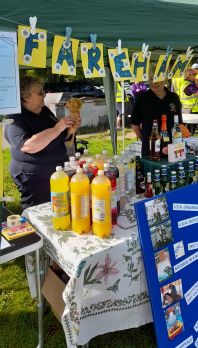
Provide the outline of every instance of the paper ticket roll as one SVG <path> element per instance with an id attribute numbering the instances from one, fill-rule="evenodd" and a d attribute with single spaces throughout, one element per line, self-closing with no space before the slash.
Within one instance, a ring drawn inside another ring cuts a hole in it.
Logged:
<path id="1" fill-rule="evenodd" d="M 20 215 L 11 215 L 7 217 L 7 227 L 11 227 L 19 225 L 21 223 L 20 220 Z"/>

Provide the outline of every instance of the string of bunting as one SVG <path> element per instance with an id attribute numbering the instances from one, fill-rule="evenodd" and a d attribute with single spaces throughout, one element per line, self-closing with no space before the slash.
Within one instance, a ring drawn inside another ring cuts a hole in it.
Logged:
<path id="1" fill-rule="evenodd" d="M 104 44 L 97 42 L 97 34 L 90 34 L 90 42 L 81 42 L 77 39 L 71 37 L 72 31 L 72 27 L 65 27 L 65 36 L 54 34 L 54 38 L 52 50 L 52 74 L 69 75 L 76 76 L 77 54 L 80 46 L 80 50 L 83 70 L 86 78 L 105 77 L 105 73 L 103 51 Z M 119 38 L 117 47 L 113 48 L 108 48 L 108 54 L 109 62 L 112 74 L 115 81 L 121 81 L 130 80 L 130 82 L 148 81 L 149 68 L 152 52 L 149 50 L 149 46 L 143 43 L 141 51 L 133 52 L 130 63 L 129 52 L 128 48 L 123 48 L 121 40 Z M 18 25 L 18 64 L 24 66 L 42 68 L 46 68 L 47 44 L 47 31 L 36 27 L 37 21 L 37 17 L 29 17 L 30 26 L 22 25 Z M 155 69 L 153 80 L 156 82 L 162 81 L 166 78 L 173 78 L 182 76 L 185 69 L 186 69 L 193 57 L 193 50 L 188 46 L 186 52 L 178 55 L 169 72 L 169 68 L 172 57 L 172 49 L 168 46 L 166 52 L 159 56 Z"/>

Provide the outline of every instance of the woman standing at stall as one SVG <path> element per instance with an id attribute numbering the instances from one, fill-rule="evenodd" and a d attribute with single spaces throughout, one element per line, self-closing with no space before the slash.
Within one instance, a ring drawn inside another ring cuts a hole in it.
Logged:
<path id="1" fill-rule="evenodd" d="M 25 76 L 20 81 L 21 105 L 21 114 L 13 115 L 9 117 L 13 119 L 13 123 L 7 126 L 5 130 L 5 136 L 11 147 L 11 152 L 12 158 L 10 166 L 10 173 L 21 194 L 21 199 L 22 209 L 35 205 L 50 201 L 50 186 L 49 182 L 51 174 L 54 172 L 57 165 L 62 165 L 68 159 L 65 145 L 65 141 L 70 134 L 69 128 L 72 127 L 72 132 L 74 132 L 80 124 L 80 118 L 76 124 L 76 129 L 73 129 L 73 122 L 70 117 L 64 117 L 58 121 L 48 108 L 44 104 L 44 98 L 45 94 L 42 84 L 39 79 L 29 76 Z"/>

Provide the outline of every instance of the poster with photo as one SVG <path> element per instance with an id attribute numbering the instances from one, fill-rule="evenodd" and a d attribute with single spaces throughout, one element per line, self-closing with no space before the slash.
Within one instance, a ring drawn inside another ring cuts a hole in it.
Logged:
<path id="1" fill-rule="evenodd" d="M 198 347 L 198 238 L 198 183 L 197 183 L 136 203 L 135 208 L 141 245 L 144 261 L 154 321 L 156 332 L 158 348 L 175 348 Z"/>

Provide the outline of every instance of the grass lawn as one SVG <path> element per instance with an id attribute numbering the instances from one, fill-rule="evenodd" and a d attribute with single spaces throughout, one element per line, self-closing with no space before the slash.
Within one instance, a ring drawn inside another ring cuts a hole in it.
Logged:
<path id="1" fill-rule="evenodd" d="M 23 257 L 0 266 L 0 321 L 1 325 L 0 334 L 0 348 L 33 348 L 37 346 L 37 309 L 35 301 L 31 299 L 26 278 L 24 258 Z M 111 347 L 116 348 L 155 348 L 156 346 L 154 333 L 152 323 L 143 327 L 136 329 L 131 329 L 99 336 L 91 340 L 89 344 L 90 348 L 107 348 Z M 66 347 L 65 338 L 61 325 L 49 310 L 44 319 L 44 347 L 49 348 L 61 348 Z M 10 159 L 10 152 L 8 148 L 3 152 L 4 162 L 4 194 L 14 197 L 15 201 L 6 205 L 14 213 L 20 213 L 20 198 L 17 190 L 10 177 L 8 170 Z M 77 138 L 89 141 L 89 154 L 99 153 L 104 149 L 108 150 L 109 154 L 112 153 L 112 149 L 109 132 L 104 132 L 100 134 L 81 135 Z M 127 130 L 125 145 L 131 143 L 131 132 Z M 118 154 L 122 148 L 122 139 L 118 138 Z"/>

